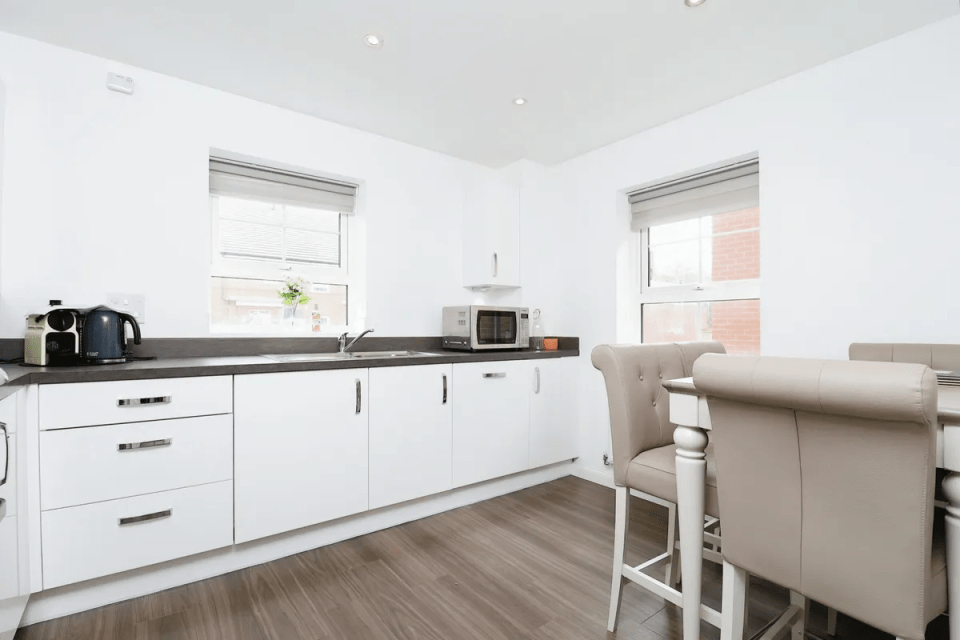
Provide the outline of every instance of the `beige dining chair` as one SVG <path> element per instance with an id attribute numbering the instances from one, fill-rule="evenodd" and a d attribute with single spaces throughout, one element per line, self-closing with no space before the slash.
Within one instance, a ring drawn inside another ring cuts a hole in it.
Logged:
<path id="1" fill-rule="evenodd" d="M 927 624 L 947 608 L 945 552 L 942 525 L 934 527 L 934 483 L 936 463 L 937 378 L 931 369 L 919 364 L 706 355 L 698 360 L 693 371 L 695 386 L 707 396 L 719 482 L 719 505 L 723 515 L 723 593 L 721 639 L 743 640 L 744 583 L 748 572 L 786 587 L 801 595 L 763 637 L 769 638 L 806 613 L 806 598 L 815 600 L 904 640 L 923 640 Z"/>
<path id="2" fill-rule="evenodd" d="M 608 626 L 610 632 L 616 630 L 624 582 L 630 580 L 671 601 L 679 602 L 679 592 L 675 590 L 679 577 L 679 562 L 675 544 L 677 488 L 676 479 L 676 447 L 673 441 L 674 424 L 669 421 L 669 394 L 662 385 L 662 381 L 691 376 L 694 363 L 703 353 L 726 353 L 720 342 L 693 342 L 637 345 L 599 345 L 591 353 L 592 364 L 603 374 L 609 406 L 616 501 L 614 565 Z M 629 499 L 630 493 L 668 508 L 667 547 L 664 553 L 638 566 L 631 566 L 623 563 L 629 519 Z M 706 514 L 711 517 L 705 525 L 708 529 L 716 527 L 718 514 L 715 470 L 712 457 L 712 447 L 707 445 L 707 462 Z M 721 541 L 718 535 L 708 532 L 704 537 L 714 548 L 704 550 L 704 558 L 718 563 L 722 560 L 715 550 Z M 642 571 L 663 562 L 667 563 L 664 582 L 660 582 Z"/>

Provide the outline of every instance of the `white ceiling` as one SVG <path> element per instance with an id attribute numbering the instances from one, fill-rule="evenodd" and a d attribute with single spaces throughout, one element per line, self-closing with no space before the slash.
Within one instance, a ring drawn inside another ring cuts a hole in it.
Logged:
<path id="1" fill-rule="evenodd" d="M 551 165 L 914 28 L 960 13 L 958 0 L 708 0 L 698 8 L 688 8 L 679 0 L 269 0 L 0 0 L 0 29 L 178 77 L 498 168 L 521 158 Z M 386 40 L 381 50 L 366 47 L 362 36 L 375 32 Z M 519 95 L 529 100 L 522 108 L 511 103 Z"/>

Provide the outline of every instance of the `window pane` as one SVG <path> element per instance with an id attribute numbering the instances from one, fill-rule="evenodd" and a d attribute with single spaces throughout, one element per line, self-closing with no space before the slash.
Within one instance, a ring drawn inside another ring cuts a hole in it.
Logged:
<path id="1" fill-rule="evenodd" d="M 660 225 L 650 228 L 650 245 L 664 243 L 698 238 L 699 232 L 699 219 L 692 219 L 679 222 Z"/>
<path id="2" fill-rule="evenodd" d="M 701 303 L 701 339 L 718 341 L 722 343 L 729 354 L 760 354 L 760 302 L 757 298 L 747 300 L 718 301 Z"/>
<path id="3" fill-rule="evenodd" d="M 669 303 L 643 304 L 641 309 L 642 317 L 642 343 L 675 342 L 698 340 L 697 323 L 698 303 Z"/>
<path id="4" fill-rule="evenodd" d="M 673 285 L 699 282 L 699 268 L 700 264 L 699 249 L 699 241 L 692 240 L 657 246 L 650 246 L 649 251 L 649 285 L 654 286 Z"/>
<path id="5" fill-rule="evenodd" d="M 752 229 L 756 229 L 760 227 L 759 208 L 754 208 L 721 214 L 713 216 L 713 233 L 724 233 L 734 231 Z"/>
<path id="6" fill-rule="evenodd" d="M 286 206 L 286 226 L 291 227 L 328 233 L 339 234 L 340 230 L 340 213 L 323 210 L 292 206 Z"/>
<path id="7" fill-rule="evenodd" d="M 321 327 L 335 326 L 340 327 L 347 325 L 347 285 L 315 284 L 308 287 L 309 302 L 299 305 L 295 313 L 292 308 L 284 306 L 277 292 L 285 285 L 282 281 L 211 277 L 211 328 L 215 330 L 255 333 L 276 333 L 278 329 L 286 329 L 293 333 L 306 333 L 311 331 L 311 316 L 315 313 L 319 315 Z"/>
<path id="8" fill-rule="evenodd" d="M 672 303 L 651 303 L 642 305 L 642 341 L 646 343 L 715 340 L 721 342 L 729 354 L 760 354 L 760 308 L 758 299 L 742 300 Z"/>
<path id="9" fill-rule="evenodd" d="M 286 257 L 288 261 L 294 262 L 339 265 L 340 261 L 340 234 L 319 233 L 297 229 L 285 229 L 286 249 Z"/>
<path id="10" fill-rule="evenodd" d="M 281 260 L 283 255 L 283 247 L 282 228 L 247 222 L 221 219 L 220 226 L 219 250 L 222 256 L 256 258 L 274 260 Z"/>
<path id="11" fill-rule="evenodd" d="M 283 218 L 282 206 L 265 202 L 222 196 L 218 196 L 219 204 L 219 212 L 221 219 L 260 223 L 278 226 L 282 224 Z"/>
<path id="12" fill-rule="evenodd" d="M 756 279 L 760 277 L 760 238 L 758 230 L 713 236 L 709 241 L 712 245 L 712 281 L 722 281 Z"/>

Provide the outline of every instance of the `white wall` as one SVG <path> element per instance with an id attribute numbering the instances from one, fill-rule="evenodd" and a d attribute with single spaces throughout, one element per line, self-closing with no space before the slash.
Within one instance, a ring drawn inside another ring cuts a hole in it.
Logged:
<path id="1" fill-rule="evenodd" d="M 575 292 L 580 312 L 570 330 L 582 337 L 582 465 L 602 471 L 601 455 L 608 446 L 609 423 L 601 376 L 589 365 L 589 353 L 596 344 L 617 341 L 616 263 L 629 234 L 627 207 L 623 193 L 632 186 L 758 150 L 761 163 L 761 324 L 763 354 L 844 358 L 850 341 L 960 342 L 960 17 L 954 17 L 797 75 L 565 163 L 555 169 L 569 204 L 562 217 L 581 229 L 576 250 L 586 255 Z"/>
<path id="2" fill-rule="evenodd" d="M 441 306 L 487 299 L 462 288 L 461 218 L 466 185 L 504 178 L 496 171 L 423 149 L 150 72 L 0 32 L 0 85 L 6 85 L 7 105 L 2 151 L 7 163 L 0 205 L 0 337 L 22 337 L 25 313 L 42 310 L 50 297 L 79 306 L 102 303 L 110 290 L 146 294 L 147 318 L 143 334 L 153 337 L 191 337 L 208 335 L 208 268 L 210 256 L 207 159 L 213 147 L 361 181 L 360 211 L 351 224 L 366 231 L 367 324 L 382 335 L 439 335 Z M 109 91 L 104 86 L 108 70 L 134 77 L 137 90 L 132 97 Z M 520 292 L 497 295 L 497 303 L 519 304 Z"/>

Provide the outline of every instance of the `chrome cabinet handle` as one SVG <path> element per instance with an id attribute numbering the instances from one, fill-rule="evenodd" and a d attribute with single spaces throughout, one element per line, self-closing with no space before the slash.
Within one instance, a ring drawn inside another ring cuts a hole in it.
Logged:
<path id="1" fill-rule="evenodd" d="M 0 431 L 2 431 L 2 435 L 5 455 L 4 458 L 3 475 L 1 480 L 0 478 L 0 486 L 6 484 L 8 477 L 10 453 L 9 438 L 6 423 L 0 423 Z"/>
<path id="2" fill-rule="evenodd" d="M 494 373 L 483 373 L 482 376 L 484 378 L 505 378 L 507 374 L 505 373 L 507 372 L 498 372 Z"/>
<path id="3" fill-rule="evenodd" d="M 168 446 L 172 445 L 172 438 L 164 438 L 166 439 L 161 439 L 146 441 L 135 443 L 125 443 L 117 445 L 117 451 L 129 451 Z"/>
<path id="4" fill-rule="evenodd" d="M 362 405 L 362 394 L 361 383 L 360 379 L 356 379 L 356 414 L 360 414 Z"/>
<path id="5" fill-rule="evenodd" d="M 535 367 L 536 381 L 536 389 L 534 393 L 539 394 L 541 390 L 541 376 L 539 367 Z"/>
<path id="6" fill-rule="evenodd" d="M 119 526 L 124 526 L 137 523 L 150 521 L 170 517 L 172 516 L 172 509 L 167 509 L 165 510 L 133 517 L 119 518 L 118 523 Z"/>
<path id="7" fill-rule="evenodd" d="M 447 376 L 446 374 L 443 374 L 442 377 L 443 386 L 442 391 L 443 391 L 442 396 L 442 404 L 447 404 L 448 397 Z"/>
<path id="8" fill-rule="evenodd" d="M 496 251 L 492 255 L 492 273 L 493 277 L 498 277 L 498 255 Z"/>
<path id="9" fill-rule="evenodd" d="M 127 399 L 117 399 L 117 407 L 141 406 L 155 404 L 168 404 L 172 402 L 172 396 L 158 396 L 156 397 L 133 398 Z"/>

